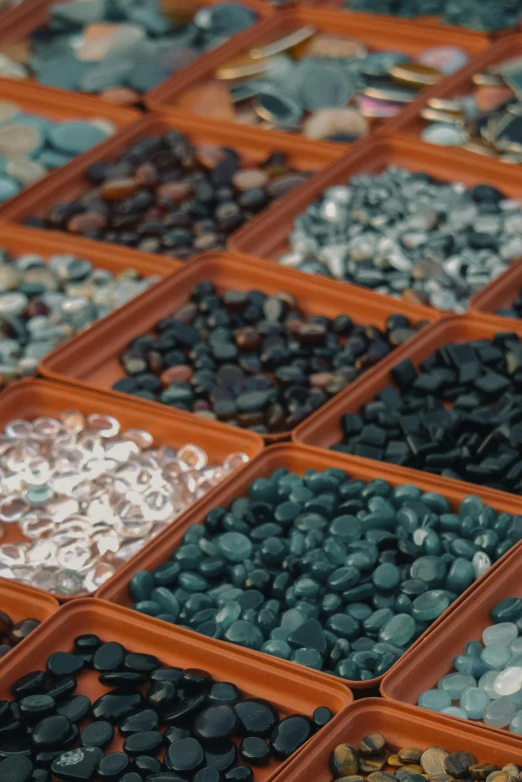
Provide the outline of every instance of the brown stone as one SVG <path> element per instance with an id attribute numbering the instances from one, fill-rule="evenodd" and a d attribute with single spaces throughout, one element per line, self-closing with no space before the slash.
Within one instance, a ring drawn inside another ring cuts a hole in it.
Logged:
<path id="1" fill-rule="evenodd" d="M 356 775 L 359 768 L 359 762 L 355 751 L 351 745 L 344 743 L 336 746 L 330 757 L 330 766 L 335 778 Z"/>
<path id="2" fill-rule="evenodd" d="M 360 741 L 359 752 L 362 754 L 371 756 L 380 754 L 385 749 L 386 743 L 384 736 L 379 733 L 374 733 L 366 736 Z M 311 381 L 313 376 L 311 376 L 309 381 Z M 322 374 L 328 374 L 327 372 Z"/>
<path id="3" fill-rule="evenodd" d="M 386 764 L 388 756 L 388 752 L 385 750 L 384 750 L 371 756 L 363 756 L 359 757 L 360 769 L 371 776 L 375 772 L 380 772 Z M 385 780 L 381 780 L 381 782 L 385 782 Z M 374 781 L 378 782 L 378 780 Z"/>
<path id="4" fill-rule="evenodd" d="M 155 185 L 159 180 L 158 172 L 155 166 L 149 163 L 144 163 L 136 168 L 134 175 L 134 179 L 137 185 L 140 186 L 149 187 Z"/>
<path id="5" fill-rule="evenodd" d="M 103 199 L 110 201 L 124 199 L 131 195 L 136 191 L 138 186 L 135 180 L 131 178 L 108 180 L 100 187 L 100 194 Z"/>
<path id="6" fill-rule="evenodd" d="M 232 183 L 237 190 L 244 191 L 255 188 L 264 188 L 268 181 L 268 177 L 265 172 L 259 169 L 241 169 L 232 177 Z"/>
<path id="7" fill-rule="evenodd" d="M 175 365 L 163 371 L 160 378 L 164 386 L 167 386 L 175 382 L 188 382 L 191 378 L 193 374 L 193 368 L 188 365 Z"/>
<path id="8" fill-rule="evenodd" d="M 471 765 L 476 764 L 478 759 L 472 754 L 463 751 L 459 751 L 449 755 L 444 762 L 445 771 L 454 778 L 458 778 L 466 776 Z"/>
<path id="9" fill-rule="evenodd" d="M 186 181 L 179 181 L 175 182 L 170 182 L 160 185 L 156 190 L 158 198 L 165 199 L 174 203 L 180 203 L 190 196 L 192 189 L 190 184 Z"/>
<path id="10" fill-rule="evenodd" d="M 408 747 L 399 749 L 398 756 L 402 763 L 409 764 L 419 764 L 422 754 L 422 750 L 418 748 L 414 747 Z"/>
<path id="11" fill-rule="evenodd" d="M 213 118 L 234 121 L 234 111 L 227 86 L 216 80 L 193 88 L 185 91 L 180 97 L 178 101 L 178 106 L 183 109 L 190 111 L 196 114 L 203 115 L 208 119 Z"/>
<path id="12" fill-rule="evenodd" d="M 107 216 L 99 212 L 84 212 L 73 216 L 67 223 L 67 230 L 72 233 L 82 234 L 94 230 L 102 230 L 107 227 Z"/>

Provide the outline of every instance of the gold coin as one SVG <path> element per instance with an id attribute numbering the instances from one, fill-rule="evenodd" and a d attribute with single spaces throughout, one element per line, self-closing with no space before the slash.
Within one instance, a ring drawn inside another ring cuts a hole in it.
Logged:
<path id="1" fill-rule="evenodd" d="M 264 46 L 253 48 L 250 52 L 251 59 L 263 59 L 290 50 L 306 41 L 316 34 L 316 29 L 311 25 L 306 25 L 285 36 L 274 41 Z"/>
<path id="2" fill-rule="evenodd" d="M 412 62 L 408 62 L 393 66 L 389 69 L 389 73 L 392 78 L 399 83 L 416 86 L 420 88 L 437 84 L 443 78 L 443 74 L 439 71 L 431 67 Z"/>
<path id="3" fill-rule="evenodd" d="M 421 110 L 421 117 L 427 121 L 453 123 L 460 126 L 464 126 L 464 120 L 462 115 L 452 113 L 427 107 Z"/>
<path id="4" fill-rule="evenodd" d="M 228 61 L 215 70 L 214 76 L 219 80 L 230 80 L 246 78 L 256 76 L 261 76 L 269 69 L 269 60 L 254 60 L 249 57 L 243 57 Z"/>
<path id="5" fill-rule="evenodd" d="M 505 83 L 503 79 L 500 75 L 493 74 L 488 72 L 489 73 L 477 73 L 472 76 L 473 83 L 477 86 L 505 86 Z"/>

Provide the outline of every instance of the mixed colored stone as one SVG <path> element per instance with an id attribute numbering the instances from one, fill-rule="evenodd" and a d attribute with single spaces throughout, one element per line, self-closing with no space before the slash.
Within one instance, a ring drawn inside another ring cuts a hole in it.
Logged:
<path id="1" fill-rule="evenodd" d="M 346 782 L 419 782 L 426 779 L 441 782 L 455 782 L 460 779 L 466 782 L 492 782 L 497 779 L 501 782 L 519 782 L 521 770 L 517 764 L 509 763 L 500 768 L 492 763 L 479 761 L 475 755 L 465 750 L 450 752 L 439 746 L 433 746 L 423 749 L 416 746 L 396 747 L 379 732 L 362 738 L 358 750 L 349 743 L 338 744 L 332 751 L 330 757 L 330 767 L 334 780 L 341 779 Z"/>
<path id="2" fill-rule="evenodd" d="M 392 485 L 379 479 L 366 482 L 351 478 L 342 469 L 308 470 L 303 477 L 280 467 L 267 478 L 259 478 L 251 485 L 248 495 L 234 500 L 228 508 L 217 506 L 203 521 L 188 528 L 171 558 L 150 571 L 136 571 L 128 585 L 134 609 L 198 632 L 352 680 L 369 680 L 384 674 L 414 641 L 489 567 L 490 559 L 484 548 L 468 539 L 468 529 L 481 528 L 486 521 L 494 520 L 497 531 L 483 531 L 483 546 L 488 538 L 501 541 L 491 555 L 499 556 L 518 540 L 521 518 L 497 513 L 476 497 L 468 495 L 454 512 L 445 496 L 406 484 Z"/>
<path id="3" fill-rule="evenodd" d="M 87 634 L 76 637 L 72 651 L 55 651 L 48 657 L 45 671 L 29 672 L 10 684 L 12 699 L 0 703 L 0 778 L 5 782 L 46 782 L 51 779 L 63 782 L 88 782 L 95 779 L 107 782 L 167 782 L 181 779 L 192 782 L 252 782 L 256 768 L 269 762 L 286 760 L 319 729 L 312 716 L 301 714 L 281 715 L 270 702 L 243 694 L 233 683 L 216 681 L 208 671 L 193 668 L 165 667 L 154 655 L 131 652 L 116 641 L 102 641 L 97 635 Z M 107 689 L 95 700 L 82 693 L 82 680 L 88 671 Z"/>
<path id="4" fill-rule="evenodd" d="M 522 18 L 522 11 L 518 3 L 511 0 L 345 0 L 345 5 L 348 10 L 400 16 L 410 18 L 440 16 L 446 24 L 463 27 L 479 31 L 496 31 L 515 26 Z"/>
<path id="5" fill-rule="evenodd" d="M 39 115 L 25 112 L 21 106 L 12 101 L 0 100 L 0 204 L 18 194 L 23 188 L 39 180 L 51 171 L 67 164 L 78 155 L 90 149 L 114 134 L 116 128 L 112 122 L 103 118 L 56 120 Z"/>
<path id="6" fill-rule="evenodd" d="M 34 618 L 25 618 L 15 623 L 9 614 L 4 611 L 0 610 L 0 658 L 4 656 L 15 647 L 40 625 L 40 621 Z"/>
<path id="7" fill-rule="evenodd" d="M 219 2 L 198 8 L 197 4 L 161 3 L 157 0 L 73 0 L 69 2 L 54 2 L 49 4 L 47 22 L 32 33 L 28 39 L 16 46 L 8 45 L 0 46 L 0 76 L 17 79 L 33 77 L 39 84 L 49 87 L 100 95 L 109 102 L 126 105 L 139 101 L 141 94 L 154 88 L 173 74 L 195 61 L 197 57 L 223 43 L 230 37 L 255 23 L 258 15 L 248 6 L 233 2 Z"/>
<path id="8" fill-rule="evenodd" d="M 211 419 L 216 419 L 263 434 L 289 431 L 396 347 L 408 340 L 424 322 L 413 324 L 404 315 L 390 315 L 383 330 L 373 325 L 355 325 L 348 314 L 340 314 L 334 318 L 318 315 L 304 315 L 295 296 L 287 292 L 268 295 L 258 290 L 227 290 L 221 293 L 211 281 L 201 281 L 191 290 L 188 303 L 156 324 L 154 333 L 137 336 L 119 357 L 126 376 L 114 382 L 113 389 L 158 402 Z"/>
<path id="9" fill-rule="evenodd" d="M 21 378 L 33 375 L 42 359 L 56 347 L 110 312 L 120 307 L 158 281 L 158 276 L 142 277 L 136 270 L 131 268 L 116 274 L 100 267 L 94 268 L 90 260 L 67 253 L 56 253 L 46 257 L 37 253 L 14 253 L 0 246 L 0 387 Z"/>
<path id="10" fill-rule="evenodd" d="M 493 338 L 446 344 L 416 366 L 407 357 L 392 368 L 386 385 L 356 413 L 347 413 L 342 417 L 343 439 L 333 450 L 414 468 L 448 478 L 454 478 L 518 494 L 522 493 L 522 426 L 519 422 L 522 411 L 522 401 L 519 391 L 522 374 L 522 344 L 516 333 L 502 332 L 496 334 Z M 485 525 L 489 529 L 485 549 L 489 553 L 501 551 L 505 546 L 495 531 L 493 520 Z"/>
<path id="11" fill-rule="evenodd" d="M 293 169 L 284 153 L 275 151 L 259 163 L 245 160 L 233 149 L 212 144 L 196 145 L 180 131 L 170 130 L 163 134 L 148 136 L 136 142 L 112 163 L 95 163 L 86 170 L 86 184 L 95 186 L 74 201 L 51 205 L 44 217 L 28 217 L 25 222 L 31 226 L 64 231 L 91 239 L 114 243 L 184 260 L 203 250 L 224 249 L 227 237 L 272 202 L 306 180 L 308 173 Z"/>
<path id="12" fill-rule="evenodd" d="M 390 166 L 379 174 L 363 173 L 352 176 L 347 183 L 329 187 L 296 218 L 289 239 L 289 251 L 278 258 L 282 265 L 352 283 L 417 304 L 430 305 L 442 311 L 466 312 L 471 296 L 505 271 L 513 261 L 522 255 L 522 210 L 520 201 L 508 198 L 499 190 L 483 183 L 469 188 L 458 182 L 448 183 L 435 180 L 426 173 Z"/>
<path id="13" fill-rule="evenodd" d="M 418 705 L 429 709 L 456 717 L 478 721 L 493 728 L 507 728 L 513 733 L 522 735 L 522 598 L 508 597 L 496 604 L 489 614 L 494 623 L 484 628 L 480 639 L 469 640 L 461 653 L 453 658 L 453 670 L 438 681 L 437 688 L 424 691 L 419 695 Z"/>

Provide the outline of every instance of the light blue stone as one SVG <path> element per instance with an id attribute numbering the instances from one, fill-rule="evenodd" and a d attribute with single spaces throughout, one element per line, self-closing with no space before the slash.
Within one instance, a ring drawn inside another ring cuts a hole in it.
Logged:
<path id="1" fill-rule="evenodd" d="M 13 179 L 9 177 L 0 175 L 0 203 L 5 202 L 19 193 L 22 187 Z"/>
<path id="2" fill-rule="evenodd" d="M 452 701 L 459 700 L 464 691 L 470 688 L 476 687 L 476 680 L 471 676 L 459 673 L 453 673 L 441 678 L 438 683 L 438 689 L 448 693 Z"/>
<path id="3" fill-rule="evenodd" d="M 462 708 L 454 706 L 450 706 L 442 710 L 441 713 L 451 716 L 460 718 L 461 719 L 468 719 L 468 715 Z"/>
<path id="4" fill-rule="evenodd" d="M 466 713 L 469 719 L 478 720 L 482 719 L 485 711 L 491 700 L 489 696 L 484 690 L 477 687 L 471 687 L 463 692 L 460 699 L 460 706 Z"/>
<path id="5" fill-rule="evenodd" d="M 517 625 L 512 622 L 502 622 L 497 624 L 486 627 L 483 632 L 482 637 L 483 642 L 486 647 L 495 644 L 506 646 L 509 646 L 518 636 L 518 630 Z"/>
<path id="6" fill-rule="evenodd" d="M 421 693 L 418 699 L 418 705 L 427 709 L 439 712 L 443 709 L 451 706 L 451 699 L 448 693 L 438 689 L 434 690 L 427 690 Z"/>
<path id="7" fill-rule="evenodd" d="M 518 735 L 522 735 L 522 710 L 516 712 L 509 725 L 509 731 Z"/>
<path id="8" fill-rule="evenodd" d="M 457 672 L 470 676 L 473 676 L 476 680 L 488 671 L 487 666 L 479 660 L 477 660 L 467 655 L 456 655 L 453 660 L 453 666 Z"/>
<path id="9" fill-rule="evenodd" d="M 510 650 L 505 644 L 491 644 L 483 649 L 481 653 L 481 661 L 490 667 L 501 671 L 506 666 L 511 656 Z"/>
<path id="10" fill-rule="evenodd" d="M 497 729 L 507 727 L 515 716 L 517 709 L 515 704 L 505 698 L 502 698 L 490 703 L 485 710 L 483 718 L 484 724 Z"/>
<path id="11" fill-rule="evenodd" d="M 235 562 L 240 562 L 250 558 L 253 550 L 253 546 L 252 542 L 247 536 L 242 533 L 236 532 L 225 532 L 217 539 L 217 546 L 220 552 L 228 561 Z"/>

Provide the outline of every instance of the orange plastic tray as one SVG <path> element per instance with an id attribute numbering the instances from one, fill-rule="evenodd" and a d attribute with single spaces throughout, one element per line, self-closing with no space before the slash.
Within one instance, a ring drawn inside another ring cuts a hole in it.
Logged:
<path id="1" fill-rule="evenodd" d="M 331 782 L 332 776 L 329 765 L 329 759 L 332 751 L 339 744 L 347 742 L 357 749 L 362 738 L 373 733 L 382 733 L 390 746 L 395 749 L 406 747 L 417 747 L 424 749 L 433 746 L 440 746 L 450 752 L 466 751 L 475 755 L 479 761 L 493 763 L 500 767 L 508 763 L 520 764 L 522 760 L 522 744 L 519 738 L 504 734 L 502 740 L 474 725 L 463 721 L 458 722 L 431 712 L 375 698 L 368 698 L 352 704 L 338 721 L 318 737 L 313 755 L 293 758 L 277 778 L 277 782 L 302 782 L 304 777 L 319 782 Z"/>
<path id="2" fill-rule="evenodd" d="M 339 184 L 346 184 L 351 177 L 360 173 L 378 173 L 390 165 L 401 166 L 413 171 L 425 172 L 442 181 L 458 181 L 470 186 L 480 183 L 487 183 L 497 187 L 512 198 L 522 198 L 522 181 L 517 167 L 505 165 L 499 168 L 497 161 L 452 148 L 442 148 L 401 133 L 383 133 L 360 144 L 335 164 L 303 185 L 296 193 L 285 197 L 278 203 L 277 214 L 274 209 L 257 217 L 238 231 L 229 242 L 229 248 L 272 260 L 289 251 L 288 239 L 296 217 L 320 196 L 324 189 Z"/>
<path id="3" fill-rule="evenodd" d="M 342 441 L 341 416 L 349 412 L 358 412 L 362 405 L 372 400 L 381 389 L 387 385 L 395 385 L 390 373 L 393 366 L 408 357 L 416 367 L 425 359 L 441 347 L 452 342 L 463 342 L 479 339 L 492 339 L 496 333 L 507 330 L 516 332 L 522 338 L 522 323 L 510 322 L 509 329 L 503 328 L 498 318 L 489 318 L 472 315 L 446 317 L 432 326 L 423 330 L 407 343 L 399 348 L 369 372 L 361 377 L 329 403 L 327 410 L 317 411 L 294 430 L 293 438 L 298 442 L 323 448 L 327 448 Z M 478 485 L 446 478 L 441 481 L 441 485 L 459 485 L 467 488 L 467 493 L 477 493 Z M 415 482 L 424 472 L 409 468 L 404 471 L 410 474 L 410 479 Z M 377 463 L 373 460 L 362 459 L 374 468 Z M 504 496 L 514 496 L 495 490 L 489 490 Z"/>
<path id="4" fill-rule="evenodd" d="M 10 686 L 13 681 L 35 669 L 44 669 L 48 656 L 55 651 L 72 651 L 75 637 L 92 632 L 105 641 L 118 641 L 129 651 L 155 655 L 164 666 L 202 669 L 211 673 L 215 680 L 233 682 L 245 696 L 267 699 L 275 705 L 282 717 L 295 713 L 305 713 L 310 717 L 317 706 L 326 705 L 336 714 L 326 730 L 331 731 L 343 718 L 346 708 L 354 698 L 350 690 L 317 671 L 307 671 L 305 675 L 284 661 L 266 656 L 260 661 L 246 650 L 230 647 L 216 648 L 210 639 L 173 626 L 160 625 L 148 617 L 96 599 L 80 599 L 60 609 L 57 614 L 31 635 L 17 654 L 9 655 L 0 662 L 0 697 L 10 699 Z M 74 694 L 86 694 L 92 701 L 109 690 L 99 682 L 97 671 L 84 670 L 78 674 L 78 686 Z M 273 758 L 267 766 L 255 769 L 254 782 L 268 782 L 291 761 L 277 762 Z M 320 732 L 293 756 L 312 753 L 320 737 Z M 122 750 L 123 738 L 116 732 L 113 740 L 104 753 Z M 88 721 L 79 724 L 80 731 Z"/>
<path id="5" fill-rule="evenodd" d="M 145 428 L 153 434 L 155 445 L 170 445 L 177 448 L 189 441 L 207 450 L 210 463 L 220 463 L 232 452 L 243 451 L 251 458 L 262 452 L 263 440 L 254 433 L 226 426 L 220 423 L 200 420 L 196 417 L 181 416 L 172 411 L 165 413 L 159 405 L 155 408 L 143 404 L 137 398 L 108 395 L 91 390 L 75 388 L 39 379 L 21 381 L 9 387 L 0 394 L 0 432 L 8 421 L 17 418 L 33 419 L 40 416 L 57 416 L 65 409 L 78 409 L 86 415 L 97 412 L 116 417 L 125 428 L 132 427 Z M 21 542 L 24 538 L 17 524 L 5 525 L 2 543 Z M 67 600 L 63 595 L 55 595 L 61 600 Z"/>
<path id="6" fill-rule="evenodd" d="M 414 649 L 406 653 L 391 671 L 385 675 L 381 685 L 381 693 L 386 698 L 404 703 L 415 704 L 421 692 L 427 689 L 436 688 L 438 680 L 443 676 L 453 671 L 452 661 L 454 656 L 462 654 L 467 643 L 472 640 L 481 640 L 484 628 L 493 623 L 490 616 L 491 609 L 500 601 L 509 597 L 522 597 L 522 585 L 520 581 L 520 547 L 508 554 L 502 566 L 480 584 L 471 596 L 467 597 L 440 625 L 436 632 L 428 635 Z M 497 734 L 502 743 L 512 736 L 508 730 L 489 727 L 480 722 L 464 721 L 457 718 L 449 717 L 453 723 L 469 725 L 477 724 L 483 729 Z M 516 736 L 516 741 L 520 742 L 520 736 Z"/>
<path id="7" fill-rule="evenodd" d="M 299 6 L 294 9 L 281 12 L 252 28 L 241 37 L 232 40 L 182 73 L 176 75 L 148 93 L 146 103 L 153 108 L 168 105 L 183 104 L 183 96 L 189 90 L 211 80 L 217 67 L 237 57 L 247 54 L 252 47 L 264 45 L 289 33 L 301 26 L 310 25 L 323 32 L 357 39 L 373 50 L 399 50 L 411 55 L 418 55 L 425 48 L 440 45 L 455 45 L 467 51 L 472 58 L 485 50 L 490 45 L 487 36 L 454 28 L 431 28 L 405 20 L 369 14 L 349 12 L 340 15 L 337 11 Z M 347 144 L 329 144 L 342 150 L 340 154 L 346 151 Z M 402 112 L 401 116 L 412 116 L 411 105 Z M 302 134 L 292 133 L 293 138 L 299 138 Z"/>
<path id="8" fill-rule="evenodd" d="M 36 619 L 43 623 L 59 609 L 59 602 L 50 595 L 32 587 L 21 583 L 0 578 L 0 609 L 8 614 L 16 624 L 22 620 L 31 618 Z M 24 648 L 28 639 L 24 639 L 15 649 Z M 8 653 L 9 658 L 14 650 Z"/>
<path id="9" fill-rule="evenodd" d="M 309 469 L 324 470 L 330 467 L 342 468 L 351 477 L 368 481 L 378 477 L 388 481 L 393 486 L 405 483 L 414 483 L 424 491 L 441 492 L 455 509 L 470 492 L 467 484 L 457 485 L 453 482 L 446 483 L 424 473 L 415 473 L 413 480 L 408 471 L 394 466 L 327 452 L 312 448 L 287 444 L 268 447 L 260 456 L 222 486 L 217 488 L 212 495 L 202 500 L 198 506 L 178 519 L 176 523 L 162 533 L 144 550 L 117 572 L 114 577 L 99 589 L 97 596 L 130 608 L 133 603 L 128 591 L 128 584 L 134 572 L 140 570 L 150 570 L 169 559 L 173 551 L 181 544 L 184 533 L 193 524 L 204 523 L 206 516 L 214 507 L 221 506 L 227 507 L 233 500 L 247 495 L 252 482 L 261 477 L 269 477 L 275 469 L 282 467 L 302 475 Z M 474 493 L 481 497 L 484 502 L 499 511 L 519 514 L 522 510 L 522 500 L 500 492 L 479 488 Z M 372 689 L 379 685 L 382 676 L 366 681 L 349 681 L 345 683 L 354 690 Z M 443 617 L 461 603 L 467 594 L 471 594 L 481 582 L 480 578 L 453 603 Z M 487 575 L 499 568 L 509 555 L 507 553 L 493 565 Z M 228 648 L 229 644 L 223 641 L 212 639 L 217 648 Z M 260 652 L 251 652 L 261 660 L 266 656 Z M 429 632 L 441 622 L 440 617 L 430 627 Z M 333 681 L 339 681 L 338 677 L 324 673 Z M 164 626 L 162 620 L 154 619 L 160 626 Z"/>
<path id="10" fill-rule="evenodd" d="M 410 106 L 411 111 L 408 116 L 404 114 L 391 120 L 388 127 L 394 130 L 399 130 L 417 135 L 430 124 L 420 116 L 420 111 L 430 98 L 452 98 L 469 94 L 473 91 L 474 87 L 472 80 L 472 76 L 485 70 L 491 65 L 506 59 L 519 56 L 522 49 L 522 34 L 511 34 L 499 38 L 496 43 L 469 62 L 463 69 L 422 93 L 415 103 Z M 499 171 L 504 170 L 511 165 L 498 160 L 493 159 L 494 164 L 499 167 Z M 483 157 L 470 152 L 476 160 Z"/>
<path id="11" fill-rule="evenodd" d="M 491 317 L 498 318 L 499 327 L 511 327 L 512 324 L 520 324 L 522 320 L 515 318 L 507 318 L 495 314 L 498 309 L 511 307 L 514 300 L 518 295 L 519 291 L 522 286 L 522 259 L 515 263 L 499 277 L 474 296 L 470 301 L 470 311 L 480 314 L 490 315 Z"/>
<path id="12" fill-rule="evenodd" d="M 73 161 L 60 170 L 56 171 L 6 203 L 1 213 L 3 219 L 18 223 L 30 215 L 44 216 L 53 203 L 70 201 L 90 190 L 92 186 L 85 178 L 84 173 L 86 168 L 96 162 L 112 162 L 132 144 L 151 135 L 164 133 L 174 128 L 188 135 L 195 145 L 214 144 L 233 148 L 241 155 L 243 162 L 257 164 L 263 161 L 275 150 L 287 153 L 289 165 L 297 170 L 315 172 L 327 167 L 337 160 L 341 152 L 330 145 L 292 138 L 283 132 L 269 135 L 252 128 L 243 128 L 239 134 L 237 127 L 230 123 L 216 120 L 209 122 L 203 118 L 191 116 L 185 112 L 168 110 L 144 116 L 136 122 Z M 97 100 L 102 109 L 106 105 Z"/>
<path id="13" fill-rule="evenodd" d="M 320 314 L 333 317 L 346 312 L 357 322 L 374 324 L 383 329 L 388 315 L 400 311 L 416 322 L 426 318 L 437 319 L 437 313 L 433 310 L 391 300 L 351 286 L 339 286 L 336 282 L 321 279 L 317 280 L 298 272 L 262 262 L 240 254 L 209 252 L 188 264 L 178 273 L 119 310 L 114 312 L 72 340 L 60 346 L 41 362 L 40 371 L 47 377 L 82 387 L 101 388 L 118 398 L 129 398 L 125 393 L 110 390 L 113 384 L 125 375 L 119 360 L 120 354 L 134 337 L 152 331 L 157 321 L 184 305 L 193 286 L 202 279 L 212 280 L 220 290 L 231 289 L 251 290 L 258 289 L 269 294 L 285 291 L 294 294 L 305 314 Z M 147 408 L 172 410 L 161 403 L 143 400 Z M 289 438 L 290 432 L 265 436 L 268 442 Z M 178 411 L 181 416 L 195 417 L 192 413 Z"/>

